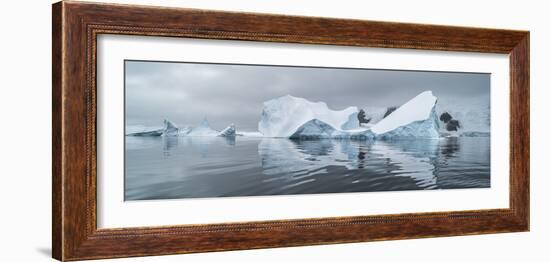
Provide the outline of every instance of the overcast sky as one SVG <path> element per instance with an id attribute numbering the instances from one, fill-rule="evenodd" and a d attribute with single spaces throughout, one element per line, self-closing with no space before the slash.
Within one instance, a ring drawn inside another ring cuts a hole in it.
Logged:
<path id="1" fill-rule="evenodd" d="M 256 131 L 262 108 L 262 102 L 288 94 L 314 101 L 325 101 L 331 109 L 340 110 L 350 106 L 364 107 L 369 106 L 378 107 L 399 106 L 424 90 L 432 90 L 440 102 L 451 101 L 455 103 L 481 98 L 489 101 L 490 81 L 490 74 L 406 71 L 297 67 L 184 63 L 127 61 L 125 66 L 126 120 L 127 125 L 161 126 L 163 119 L 168 119 L 181 126 L 196 125 L 206 116 L 212 128 L 220 130 L 233 122 L 242 131 Z"/>

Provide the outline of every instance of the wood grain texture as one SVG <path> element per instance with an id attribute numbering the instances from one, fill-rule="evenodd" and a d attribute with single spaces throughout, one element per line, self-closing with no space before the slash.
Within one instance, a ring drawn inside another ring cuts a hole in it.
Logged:
<path id="1" fill-rule="evenodd" d="M 529 89 L 530 80 L 529 33 L 526 33 L 524 38 L 517 44 L 510 54 L 510 116 L 511 114 L 510 123 L 510 180 L 511 191 L 510 202 L 511 209 L 515 211 L 517 217 L 522 219 L 522 223 L 529 228 L 530 196 L 529 162 L 530 156 L 529 148 L 530 144 L 530 117 L 529 98 L 530 94 Z"/>
<path id="2" fill-rule="evenodd" d="M 61 9 L 61 5 L 54 5 L 52 9 L 52 63 L 52 153 L 52 233 L 52 256 L 57 258 L 61 257 L 62 251 L 62 225 L 63 221 L 62 206 L 63 200 L 62 196 L 63 192 L 62 187 L 62 171 L 61 167 L 62 157 L 61 143 L 62 139 L 62 130 L 61 126 L 62 122 L 61 111 L 62 102 L 61 90 L 62 86 L 61 82 L 62 70 L 62 43 L 63 43 L 61 30 L 62 26 Z"/>
<path id="3" fill-rule="evenodd" d="M 61 2 L 53 5 L 52 88 L 53 219 L 53 257 L 62 261 L 90 259 L 214 251 L 368 241 L 523 231 L 529 230 L 529 32 L 519 31 L 366 21 L 211 11 L 200 10 L 72 2 Z M 432 50 L 501 53 L 510 54 L 510 128 L 510 208 L 489 210 L 305 219 L 258 222 L 108 229 L 97 229 L 96 172 L 96 43 L 99 34 L 116 34 L 257 41 Z"/>

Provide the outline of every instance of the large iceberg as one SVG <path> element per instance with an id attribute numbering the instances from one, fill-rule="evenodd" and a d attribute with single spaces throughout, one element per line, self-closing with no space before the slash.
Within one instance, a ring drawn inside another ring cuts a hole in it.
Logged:
<path id="1" fill-rule="evenodd" d="M 323 102 L 311 102 L 305 99 L 288 95 L 264 102 L 261 118 L 258 127 L 260 132 L 266 137 L 282 137 L 286 138 L 290 137 L 294 134 L 303 126 L 307 123 L 313 120 L 318 120 L 336 129 L 345 129 L 350 127 L 359 126 L 357 118 L 349 117 L 353 114 L 358 112 L 357 107 L 349 107 L 340 111 L 332 110 Z M 357 122 L 357 124 L 349 123 L 350 122 Z"/>
<path id="2" fill-rule="evenodd" d="M 437 101 L 437 97 L 434 96 L 431 91 L 425 91 L 398 108 L 371 128 L 371 131 L 379 138 L 406 137 L 418 137 L 435 138 L 439 137 L 439 126 L 437 114 L 435 108 Z"/>
<path id="3" fill-rule="evenodd" d="M 360 125 L 357 116 L 358 110 L 355 106 L 339 111 L 330 110 L 324 102 L 311 102 L 305 99 L 291 96 L 285 96 L 265 102 L 259 127 L 260 132 L 266 137 L 282 137 L 294 139 L 318 139 L 323 138 L 346 139 L 365 139 L 403 137 L 417 137 L 434 138 L 439 137 L 439 125 L 435 106 L 438 99 L 429 91 L 425 91 L 412 99 L 381 120 L 377 119 L 377 123 L 365 126 Z M 378 117 L 381 111 L 375 112 Z"/>

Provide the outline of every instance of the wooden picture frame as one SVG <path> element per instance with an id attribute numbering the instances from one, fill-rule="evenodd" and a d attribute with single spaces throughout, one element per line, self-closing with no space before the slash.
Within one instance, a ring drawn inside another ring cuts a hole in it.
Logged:
<path id="1" fill-rule="evenodd" d="M 53 33 L 52 59 L 53 67 L 52 94 L 53 202 L 52 241 L 54 258 L 62 261 L 247 249 L 433 237 L 529 231 L 529 31 L 521 31 L 337 19 L 212 11 L 188 9 L 90 3 L 63 1 L 53 5 Z M 96 42 L 99 34 L 179 37 L 353 46 L 475 52 L 509 54 L 510 61 L 510 208 L 502 209 L 325 218 L 316 218 L 259 222 L 189 225 L 136 228 L 98 229 L 96 223 L 97 194 L 96 175 Z"/>

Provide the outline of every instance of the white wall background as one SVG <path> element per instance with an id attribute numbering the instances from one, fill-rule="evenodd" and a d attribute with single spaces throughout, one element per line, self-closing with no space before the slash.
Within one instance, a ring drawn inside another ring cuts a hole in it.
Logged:
<path id="1" fill-rule="evenodd" d="M 531 233 L 522 233 L 396 241 L 243 251 L 127 259 L 121 261 L 287 261 L 291 260 L 314 261 L 419 261 L 548 261 L 550 256 L 545 249 L 550 241 L 550 190 L 545 190 L 550 184 L 550 179 L 543 164 L 547 157 L 545 150 L 550 144 L 546 135 L 548 103 L 550 80 L 546 71 L 550 70 L 550 28 L 544 24 L 549 22 L 545 1 L 481 1 L 477 0 L 449 1 L 359 1 L 344 0 L 332 1 L 306 0 L 302 1 L 281 0 L 249 1 L 243 0 L 223 1 L 207 0 L 199 1 L 167 0 L 161 1 L 131 0 L 105 1 L 110 2 L 162 5 L 227 10 L 290 14 L 440 24 L 531 30 L 531 105 Z M 0 174 L 3 178 L 0 183 L 0 261 L 49 261 L 51 240 L 51 75 L 51 1 L 5 1 L 0 10 L 0 30 L 2 37 L 0 44 Z"/>

